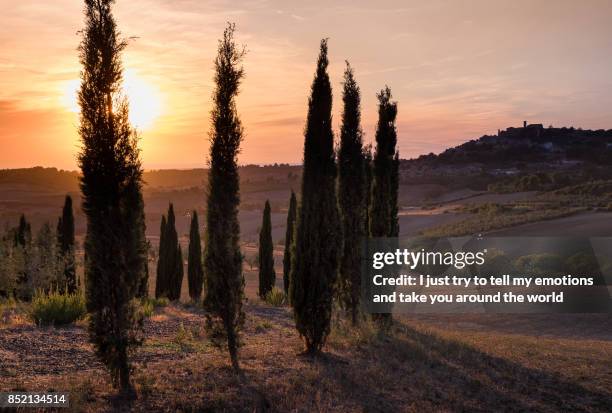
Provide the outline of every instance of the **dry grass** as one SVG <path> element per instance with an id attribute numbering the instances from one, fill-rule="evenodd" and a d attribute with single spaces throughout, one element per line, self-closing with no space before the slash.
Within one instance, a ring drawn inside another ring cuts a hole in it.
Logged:
<path id="1" fill-rule="evenodd" d="M 390 334 L 382 335 L 368 322 L 356 330 L 342 320 L 336 320 L 325 353 L 314 360 L 300 355 L 303 345 L 294 328 L 289 309 L 249 304 L 240 360 L 246 380 L 241 380 L 232 370 L 226 353 L 210 345 L 202 331 L 203 315 L 197 308 L 173 305 L 164 308 L 146 322 L 147 342 L 135 355 L 134 383 L 138 396 L 134 401 L 120 399 L 109 385 L 103 369 L 96 361 L 82 326 L 60 329 L 39 329 L 32 326 L 17 326 L 6 328 L 0 342 L 0 391 L 13 389 L 42 390 L 71 390 L 74 411 L 251 411 L 267 407 L 271 411 L 336 411 L 341 412 L 370 411 L 578 411 L 607 412 L 612 410 L 612 342 L 608 337 L 567 338 L 567 320 L 557 315 L 533 317 L 533 323 L 546 323 L 548 327 L 546 338 L 524 329 L 530 317 L 514 318 L 522 327 L 511 330 L 512 316 L 456 316 L 452 319 L 434 316 L 400 319 Z M 577 320 L 582 324 L 611 331 L 609 316 L 585 316 Z M 267 403 L 263 404 L 259 395 L 264 395 Z M 560 334 L 555 337 L 555 324 Z"/>

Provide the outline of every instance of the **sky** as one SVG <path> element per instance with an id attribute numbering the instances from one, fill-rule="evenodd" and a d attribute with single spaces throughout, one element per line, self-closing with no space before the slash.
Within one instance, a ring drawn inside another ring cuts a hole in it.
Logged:
<path id="1" fill-rule="evenodd" d="M 130 100 L 131 118 L 140 133 L 143 164 L 146 169 L 204 167 L 207 161 L 214 57 L 218 41 L 228 21 L 237 23 L 236 40 L 247 48 L 244 64 L 246 74 L 237 105 L 246 132 L 239 157 L 240 164 L 301 163 L 307 102 L 321 38 L 329 38 L 330 75 L 334 94 L 333 120 L 337 138 L 340 125 L 342 74 L 348 59 L 362 91 L 362 118 L 366 144 L 374 140 L 377 111 L 376 93 L 388 84 L 398 105 L 398 148 L 403 159 L 431 152 L 436 153 L 467 140 L 527 122 L 595 129 L 612 129 L 612 1 L 435 0 L 403 1 L 151 0 L 118 0 L 114 8 L 118 27 L 130 43 L 123 56 L 126 94 Z M 74 170 L 79 149 L 78 120 L 75 92 L 79 85 L 78 32 L 83 26 L 82 2 L 74 0 L 0 1 L 0 168 L 48 166 Z"/>

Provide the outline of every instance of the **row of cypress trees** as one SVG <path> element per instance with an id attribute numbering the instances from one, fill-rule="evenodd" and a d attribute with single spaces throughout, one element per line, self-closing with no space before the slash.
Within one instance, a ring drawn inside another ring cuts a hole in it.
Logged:
<path id="1" fill-rule="evenodd" d="M 6 286 L 12 285 L 13 289 L 0 291 L 0 296 L 7 296 L 12 295 L 21 300 L 30 300 L 36 289 L 47 291 L 52 289 L 72 294 L 78 291 L 78 283 L 76 272 L 74 220 L 71 197 L 66 195 L 62 211 L 62 215 L 58 218 L 57 229 L 54 234 L 47 222 L 43 225 L 37 235 L 33 237 L 30 223 L 24 213 L 20 216 L 18 225 L 2 235 L 2 241 L 11 246 L 4 250 L 4 256 L 0 258 L 11 259 L 14 264 L 12 273 L 5 268 L 7 279 L 14 279 L 13 283 L 6 284 Z"/>
<path id="2" fill-rule="evenodd" d="M 134 298 L 146 296 L 148 268 L 142 190 L 142 170 L 137 133 L 129 124 L 127 102 L 121 92 L 122 74 L 121 53 L 127 44 L 120 37 L 111 11 L 113 0 L 85 0 L 85 26 L 79 52 L 83 68 L 79 93 L 81 150 L 79 157 L 84 212 L 88 223 L 84 247 L 89 332 L 99 357 L 109 369 L 114 383 L 124 390 L 131 390 L 129 352 L 142 342 L 142 323 Z M 359 120 L 359 92 L 349 65 L 345 74 L 342 141 L 339 156 L 341 185 L 354 187 L 337 190 L 338 169 L 332 127 L 332 92 L 328 74 L 327 41 L 323 39 L 311 89 L 305 133 L 304 158 L 300 207 L 292 196 L 289 218 L 293 228 L 287 237 L 289 255 L 282 275 L 294 309 L 295 326 L 305 340 L 308 354 L 320 351 L 329 332 L 333 300 L 336 292 L 338 268 L 342 271 L 343 306 L 356 315 L 356 258 L 350 255 L 361 248 L 350 248 L 369 225 L 369 235 L 389 235 L 397 232 L 397 172 L 398 156 L 395 150 L 395 107 L 388 88 L 379 94 L 379 124 L 377 129 L 370 208 L 361 207 L 369 196 L 366 154 L 362 153 Z M 214 340 L 228 349 L 233 367 L 238 370 L 239 333 L 244 321 L 244 284 L 238 215 L 240 201 L 237 156 L 243 136 L 243 128 L 236 109 L 236 98 L 244 72 L 241 62 L 245 52 L 234 42 L 235 25 L 229 24 L 219 42 L 216 60 L 210 138 L 210 164 L 207 199 L 203 270 L 192 269 L 194 281 L 203 275 L 206 326 Z M 182 255 L 175 226 L 174 210 L 170 204 L 167 219 L 162 218 L 157 295 L 175 299 L 179 297 L 182 278 Z M 262 294 L 274 280 L 273 269 L 266 261 Z M 189 256 L 200 255 L 194 231 Z M 263 235 L 262 248 L 269 248 L 272 241 Z M 263 223 L 269 225 L 269 207 L 267 203 Z M 197 228 L 196 214 L 191 228 Z M 261 253 L 269 256 L 271 248 Z"/>
<path id="3" fill-rule="evenodd" d="M 292 205 L 295 201 L 292 193 L 288 218 L 284 265 L 285 278 L 289 273 L 287 281 L 290 301 L 293 307 L 296 326 L 306 343 L 306 352 L 311 355 L 320 351 L 329 333 L 334 296 L 356 325 L 361 311 L 361 243 L 364 237 L 397 237 L 399 233 L 398 213 L 399 155 L 396 148 L 397 134 L 395 125 L 397 107 L 387 86 L 377 94 L 379 115 L 376 133 L 376 149 L 373 159 L 369 148 L 364 148 L 362 140 L 360 91 L 348 61 L 344 74 L 342 123 L 337 161 L 333 146 L 334 139 L 331 119 L 332 93 L 328 73 L 327 40 L 323 39 L 321 44 L 317 67 L 311 90 L 305 134 L 301 204 L 296 215 L 297 223 L 293 223 Z M 392 321 L 390 307 L 388 312 L 372 315 L 383 327 L 388 327 Z"/>

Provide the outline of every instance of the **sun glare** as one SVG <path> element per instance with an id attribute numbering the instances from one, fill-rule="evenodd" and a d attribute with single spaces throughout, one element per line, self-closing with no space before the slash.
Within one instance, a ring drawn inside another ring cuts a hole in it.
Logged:
<path id="1" fill-rule="evenodd" d="M 161 113 L 162 108 L 161 97 L 159 91 L 149 83 L 145 81 L 133 71 L 128 69 L 124 74 L 123 87 L 124 92 L 129 102 L 130 121 L 133 126 L 140 130 L 146 130 L 151 128 Z M 75 113 L 80 111 L 77 100 L 77 92 L 80 85 L 80 80 L 71 80 L 64 83 L 62 87 L 61 104 L 68 110 Z"/>

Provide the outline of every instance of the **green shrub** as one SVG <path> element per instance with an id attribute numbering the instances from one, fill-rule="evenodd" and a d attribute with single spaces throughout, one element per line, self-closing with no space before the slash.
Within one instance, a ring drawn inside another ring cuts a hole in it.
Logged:
<path id="1" fill-rule="evenodd" d="M 275 287 L 265 295 L 265 302 L 273 306 L 279 307 L 280 306 L 284 305 L 286 301 L 286 297 L 284 293 L 281 289 Z"/>
<path id="2" fill-rule="evenodd" d="M 141 305 L 140 307 L 142 314 L 146 319 L 152 316 L 156 308 L 165 307 L 169 304 L 169 300 L 164 297 L 159 298 L 146 298 L 141 301 Z"/>
<path id="3" fill-rule="evenodd" d="M 72 323 L 85 317 L 86 313 L 86 309 L 85 300 L 83 294 L 77 293 L 73 294 L 65 293 L 61 293 L 57 291 L 52 291 L 48 294 L 38 290 L 35 294 L 32 300 L 29 315 L 30 319 L 38 325 L 64 325 Z"/>

